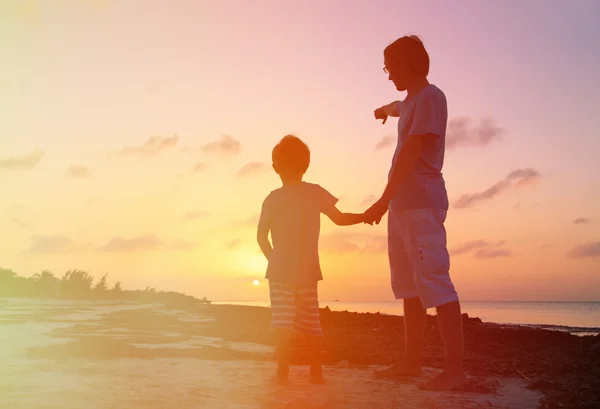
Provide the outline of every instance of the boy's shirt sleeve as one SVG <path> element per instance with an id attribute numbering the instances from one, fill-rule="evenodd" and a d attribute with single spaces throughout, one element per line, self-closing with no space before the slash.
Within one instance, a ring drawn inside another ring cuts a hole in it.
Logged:
<path id="1" fill-rule="evenodd" d="M 322 214 L 327 210 L 336 205 L 339 199 L 334 196 L 328 191 L 324 188 L 317 184 L 317 189 L 316 194 L 319 205 L 319 208 Z"/>
<path id="2" fill-rule="evenodd" d="M 445 130 L 447 119 L 447 103 L 444 95 L 440 93 L 432 95 L 418 102 L 413 113 L 413 121 L 408 135 L 436 135 L 439 137 L 445 134 L 444 130 Z"/>

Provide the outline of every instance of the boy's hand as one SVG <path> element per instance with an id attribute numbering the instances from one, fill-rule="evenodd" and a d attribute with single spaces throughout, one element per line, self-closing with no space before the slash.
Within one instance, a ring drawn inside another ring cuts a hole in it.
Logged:
<path id="1" fill-rule="evenodd" d="M 373 225 L 373 221 L 370 219 L 368 217 L 366 212 L 365 211 L 362 215 L 364 225 L 365 224 Z"/>
<path id="2" fill-rule="evenodd" d="M 382 106 L 384 107 L 377 108 L 374 112 L 374 115 L 376 120 L 383 119 L 382 124 L 385 124 L 387 120 L 388 116 L 386 112 L 386 106 Z"/>
<path id="3" fill-rule="evenodd" d="M 382 197 L 368 209 L 365 213 L 368 223 L 371 224 L 375 221 L 375 224 L 379 224 L 384 214 L 388 211 L 389 205 L 389 201 Z"/>

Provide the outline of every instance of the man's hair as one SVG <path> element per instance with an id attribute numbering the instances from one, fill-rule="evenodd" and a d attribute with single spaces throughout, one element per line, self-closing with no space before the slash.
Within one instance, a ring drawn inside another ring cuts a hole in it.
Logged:
<path id="1" fill-rule="evenodd" d="M 406 61 L 409 66 L 415 75 L 427 77 L 429 73 L 430 59 L 421 39 L 417 36 L 413 35 L 409 35 L 398 39 L 386 47 L 384 51 L 384 58 L 392 64 L 396 64 L 399 61 Z"/>
<path id="2" fill-rule="evenodd" d="M 310 151 L 307 145 L 299 138 L 293 135 L 287 135 L 273 148 L 272 155 L 273 163 L 277 165 L 277 170 L 280 174 L 289 175 L 303 175 L 308 169 L 310 162 Z"/>

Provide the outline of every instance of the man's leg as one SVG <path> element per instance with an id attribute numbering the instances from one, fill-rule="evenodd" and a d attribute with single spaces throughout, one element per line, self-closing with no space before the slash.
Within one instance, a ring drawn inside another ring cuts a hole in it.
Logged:
<path id="1" fill-rule="evenodd" d="M 444 225 L 447 211 L 440 209 L 417 209 L 406 211 L 406 220 L 410 230 L 411 242 L 414 250 L 416 271 L 415 278 L 420 298 L 425 308 L 435 307 L 437 311 L 440 334 L 443 341 L 446 355 L 446 361 L 443 372 L 421 386 L 425 390 L 449 390 L 461 385 L 466 381 L 462 363 L 463 349 L 462 315 L 458 297 L 449 273 L 450 261 L 447 249 L 446 233 Z"/>
<path id="2" fill-rule="evenodd" d="M 461 309 L 459 301 L 454 301 L 436 307 L 438 318 L 438 324 L 441 336 L 444 343 L 446 358 L 445 364 L 443 372 L 439 375 L 421 385 L 421 389 L 432 390 L 450 390 L 463 384 L 467 381 L 463 366 L 463 341 L 462 318 Z"/>
<path id="3" fill-rule="evenodd" d="M 414 268 L 407 253 L 412 250 L 406 246 L 407 238 L 402 214 L 398 212 L 389 212 L 388 217 L 388 251 L 390 266 L 392 288 L 396 299 L 404 299 L 405 353 L 401 361 L 384 370 L 374 372 L 378 376 L 388 377 L 407 376 L 418 376 L 421 371 L 421 363 L 422 349 L 426 317 L 426 312 L 419 298 L 414 278 Z"/>

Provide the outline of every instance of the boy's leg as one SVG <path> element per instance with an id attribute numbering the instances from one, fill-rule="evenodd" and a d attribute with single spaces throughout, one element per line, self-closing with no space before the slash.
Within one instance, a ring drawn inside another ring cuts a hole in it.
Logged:
<path id="1" fill-rule="evenodd" d="M 288 329 L 276 329 L 276 352 L 277 370 L 276 374 L 278 383 L 283 384 L 287 382 L 289 375 L 289 370 L 291 350 L 291 344 L 293 331 Z"/>
<path id="2" fill-rule="evenodd" d="M 275 282 L 269 282 L 269 287 L 271 303 L 271 328 L 276 331 L 276 360 L 278 365 L 277 370 L 277 382 L 283 384 L 287 382 L 289 370 L 291 347 L 291 342 L 294 328 L 295 316 L 289 312 L 295 312 L 295 287 Z"/>
<path id="3" fill-rule="evenodd" d="M 321 384 L 325 383 L 325 382 L 322 370 L 322 336 L 308 336 L 309 343 L 310 371 L 311 378 L 311 382 L 317 384 Z"/>
<path id="4" fill-rule="evenodd" d="M 307 335 L 311 378 L 311 382 L 320 384 L 325 383 L 322 370 L 322 332 L 320 322 L 319 304 L 318 299 L 317 283 L 297 288 L 296 305 L 296 321 L 295 326 L 296 330 Z"/>

